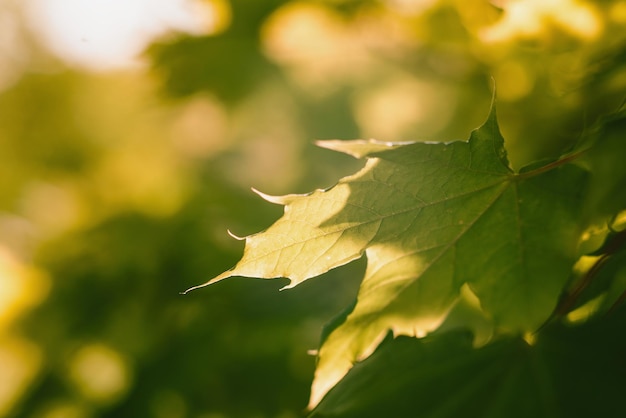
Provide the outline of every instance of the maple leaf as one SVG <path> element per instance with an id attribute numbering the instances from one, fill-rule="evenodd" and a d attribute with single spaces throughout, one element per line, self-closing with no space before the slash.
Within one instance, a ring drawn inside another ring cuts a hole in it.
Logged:
<path id="1" fill-rule="evenodd" d="M 367 159 L 365 167 L 355 174 L 342 179 L 334 187 L 304 195 L 270 196 L 258 193 L 267 200 L 285 206 L 284 215 L 265 231 L 245 238 L 244 254 L 236 266 L 199 287 L 233 276 L 291 279 L 288 288 L 367 254 L 367 269 L 353 310 L 326 338 L 321 348 L 310 403 L 311 408 L 345 375 L 355 362 L 370 355 L 390 329 L 396 335 L 423 336 L 438 327 L 458 299 L 461 287 L 466 283 L 477 297 L 485 314 L 492 318 L 496 327 L 519 332 L 534 331 L 549 317 L 576 258 L 576 248 L 583 225 L 581 203 L 587 175 L 566 158 L 543 165 L 535 164 L 514 172 L 509 165 L 493 107 L 487 121 L 472 133 L 469 140 L 446 143 L 386 143 L 374 141 L 320 141 L 319 146 Z"/>

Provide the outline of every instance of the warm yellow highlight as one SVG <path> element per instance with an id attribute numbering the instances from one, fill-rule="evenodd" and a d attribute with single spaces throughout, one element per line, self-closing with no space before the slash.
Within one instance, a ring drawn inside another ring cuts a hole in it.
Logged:
<path id="1" fill-rule="evenodd" d="M 423 119 L 425 105 L 420 99 L 419 89 L 415 84 L 397 83 L 370 91 L 360 97 L 356 104 L 356 118 L 362 130 L 369 136 L 384 140 L 390 140 L 396 137 L 405 129 L 416 121 Z"/>
<path id="2" fill-rule="evenodd" d="M 602 256 L 581 256 L 573 266 L 573 271 L 579 275 L 582 275 L 590 269 L 597 261 Z"/>
<path id="3" fill-rule="evenodd" d="M 83 346 L 73 357 L 69 365 L 69 377 L 81 394 L 93 402 L 107 403 L 116 400 L 124 394 L 130 386 L 131 380 L 131 371 L 127 362 L 120 353 L 102 344 L 96 343 Z"/>
<path id="4" fill-rule="evenodd" d="M 437 4 L 441 0 L 385 0 L 385 2 L 390 8 L 399 13 L 406 15 L 418 15 L 423 13 Z"/>
<path id="5" fill-rule="evenodd" d="M 26 39 L 24 39 L 20 25 L 20 19 L 19 2 L 15 1 L 5 1 L 0 3 L 0 55 L 3 57 L 0 61 L 0 93 L 14 85 L 19 79 L 28 61 L 29 51 L 28 45 Z"/>
<path id="6" fill-rule="evenodd" d="M 47 295 L 50 288 L 50 280 L 43 272 L 32 267 L 21 264 L 8 250 L 0 245 L 0 333 L 19 316 L 23 312 L 44 300 Z"/>
<path id="7" fill-rule="evenodd" d="M 502 63 L 494 69 L 494 78 L 497 84 L 498 98 L 508 101 L 514 101 L 525 97 L 530 93 L 534 85 L 534 81 L 532 78 L 532 72 L 527 69 L 518 61 L 511 60 Z"/>
<path id="8" fill-rule="evenodd" d="M 112 153 L 104 158 L 96 173 L 95 182 L 102 197 L 110 208 L 123 208 L 130 207 L 153 216 L 167 216 L 178 210 L 186 198 L 187 186 L 180 170 L 181 164 L 174 153 L 166 148 L 148 144 L 135 144 L 120 148 L 117 153 Z"/>
<path id="9" fill-rule="evenodd" d="M 527 332 L 523 334 L 523 339 L 531 346 L 535 344 L 537 337 L 537 336 L 535 333 Z"/>
<path id="10" fill-rule="evenodd" d="M 80 225 L 88 217 L 86 208 L 76 187 L 70 184 L 64 184 L 60 182 L 33 182 L 24 188 L 21 204 L 21 214 L 35 225 L 39 233 L 44 237 L 51 237 L 65 232 Z"/>
<path id="11" fill-rule="evenodd" d="M 321 59 L 326 59 L 335 54 L 340 40 L 344 36 L 342 23 L 339 17 L 329 9 L 322 6 L 304 2 L 293 2 L 275 12 L 266 23 L 263 29 L 266 50 L 274 58 L 281 61 L 298 61 L 302 60 L 309 61 L 314 57 Z"/>
<path id="12" fill-rule="evenodd" d="M 600 34 L 603 28 L 602 18 L 599 16 L 597 11 L 589 5 L 573 2 L 566 2 L 572 5 L 569 7 L 564 7 L 561 13 L 558 6 L 554 8 L 552 17 L 561 28 L 573 35 L 582 39 L 596 39 Z"/>
<path id="13" fill-rule="evenodd" d="M 619 24 L 626 24 L 626 1 L 619 1 L 612 5 L 611 10 L 610 8 L 609 14 L 610 18 L 615 22 Z"/>
<path id="14" fill-rule="evenodd" d="M 578 308 L 568 313 L 566 316 L 567 321 L 573 324 L 580 323 L 585 321 L 593 315 L 598 310 L 605 298 L 605 295 L 600 295 Z"/>
<path id="15" fill-rule="evenodd" d="M 172 125 L 171 138 L 174 146 L 184 157 L 199 158 L 208 158 L 232 146 L 228 130 L 229 120 L 226 109 L 217 101 L 209 97 L 199 96 L 188 100 L 181 108 Z"/>
<path id="16" fill-rule="evenodd" d="M 505 4 L 504 13 L 500 21 L 482 31 L 480 36 L 484 42 L 497 42 L 510 40 L 518 38 L 532 38 L 541 36 L 551 26 L 555 26 L 571 35 L 581 39 L 595 39 L 602 31 L 603 27 L 602 20 L 597 10 L 587 3 L 574 0 L 518 0 Z"/>
<path id="17" fill-rule="evenodd" d="M 387 243 L 368 246 L 366 251 L 368 262 L 365 278 L 359 291 L 357 304 L 344 323 L 337 327 L 327 338 L 321 348 L 316 374 L 311 390 L 309 408 L 316 406 L 331 388 L 335 386 L 350 370 L 356 361 L 362 361 L 372 354 L 390 331 L 396 336 L 402 335 L 422 338 L 438 328 L 445 319 L 454 305 L 457 294 L 451 290 L 449 295 L 439 295 L 435 288 L 441 286 L 441 280 L 451 279 L 450 275 L 434 279 L 424 274 L 425 269 L 436 268 L 422 256 L 411 252 L 401 246 L 396 247 Z M 366 297 L 371 294 L 381 295 L 377 297 Z M 418 280 L 420 285 L 416 286 L 414 280 Z"/>
<path id="18" fill-rule="evenodd" d="M 474 36 L 486 27 L 493 25 L 501 19 L 501 10 L 493 5 L 500 6 L 493 1 L 485 0 L 474 0 L 470 1 L 464 0 L 451 0 L 453 3 L 462 21 L 464 27 Z"/>
<path id="19" fill-rule="evenodd" d="M 432 83 L 417 82 L 413 79 L 400 77 L 395 80 L 367 90 L 355 98 L 355 110 L 357 122 L 365 136 L 387 141 L 397 141 L 404 136 L 411 127 L 415 131 L 419 125 L 420 135 L 431 135 L 448 123 L 452 115 L 454 108 L 452 98 L 447 95 L 445 90 Z"/>
<path id="20" fill-rule="evenodd" d="M 618 213 L 612 223 L 611 227 L 613 230 L 620 231 L 626 229 L 626 210 Z"/>
<path id="21" fill-rule="evenodd" d="M 42 358 L 42 353 L 38 346 L 26 340 L 14 337 L 0 338 L 0 416 L 8 416 L 11 409 L 29 386 L 41 368 Z M 0 308 L 4 307 L 0 301 Z"/>
<path id="22" fill-rule="evenodd" d="M 370 66 L 365 50 L 358 40 L 358 34 L 350 30 L 348 23 L 338 13 L 320 4 L 303 1 L 295 1 L 287 4 L 276 11 L 265 23 L 262 29 L 262 38 L 264 51 L 270 58 L 286 68 L 295 80 L 312 94 L 322 95 L 336 87 L 338 82 L 350 82 L 361 77 Z"/>
<path id="23" fill-rule="evenodd" d="M 203 0 L 197 2 L 196 8 L 204 15 L 204 26 L 207 34 L 216 34 L 225 31 L 230 25 L 232 21 L 232 9 L 228 0 Z"/>

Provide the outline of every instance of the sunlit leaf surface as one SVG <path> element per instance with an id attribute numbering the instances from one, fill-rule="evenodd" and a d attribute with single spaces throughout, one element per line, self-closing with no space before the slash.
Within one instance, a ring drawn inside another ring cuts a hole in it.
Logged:
<path id="1" fill-rule="evenodd" d="M 532 166 L 515 173 L 508 166 L 503 140 L 493 110 L 486 123 L 471 134 L 470 140 L 447 143 L 413 143 L 391 144 L 368 141 L 332 141 L 320 143 L 325 147 L 367 158 L 366 166 L 355 175 L 344 178 L 335 187 L 306 195 L 264 196 L 267 200 L 286 206 L 284 216 L 264 232 L 247 237 L 243 258 L 235 267 L 211 280 L 208 284 L 233 276 L 272 278 L 288 277 L 292 286 L 367 254 L 368 266 L 354 309 L 328 337 L 322 346 L 312 394 L 312 406 L 349 370 L 355 360 L 368 357 L 390 328 L 396 334 L 422 336 L 438 327 L 458 297 L 460 287 L 467 282 L 479 299 L 482 306 L 498 327 L 518 331 L 533 331 L 548 318 L 572 267 L 580 228 L 580 192 L 584 185 L 584 173 L 579 169 L 565 164 L 566 160 Z"/>

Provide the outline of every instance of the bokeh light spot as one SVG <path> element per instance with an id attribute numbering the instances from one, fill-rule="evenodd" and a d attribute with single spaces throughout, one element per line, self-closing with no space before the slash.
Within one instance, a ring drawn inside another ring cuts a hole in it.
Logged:
<path id="1" fill-rule="evenodd" d="M 69 365 L 69 377 L 79 392 L 89 400 L 103 404 L 114 402 L 124 395 L 131 383 L 131 371 L 128 363 L 120 353 L 102 344 L 96 343 L 83 346 L 75 354 Z"/>
<path id="2" fill-rule="evenodd" d="M 520 99 L 528 95 L 532 90 L 534 83 L 532 78 L 532 73 L 519 62 L 511 60 L 501 63 L 494 71 L 494 78 L 497 84 L 498 97 L 505 100 L 512 101 Z"/>
<path id="3" fill-rule="evenodd" d="M 10 324 L 23 312 L 44 300 L 47 295 L 50 288 L 50 279 L 42 272 L 32 267 L 21 264 L 12 254 L 8 249 L 0 245 L 0 334 Z"/>
<path id="4" fill-rule="evenodd" d="M 587 3 L 580 2 L 573 0 L 525 0 L 523 1 L 512 1 L 505 4 L 503 17 L 495 24 L 481 31 L 481 39 L 486 42 L 493 42 L 508 41 L 517 38 L 539 38 L 548 32 L 552 25 L 575 37 L 583 39 L 594 39 L 602 32 L 602 23 L 597 11 Z"/>
<path id="5" fill-rule="evenodd" d="M 13 406 L 16 402 L 29 386 L 41 368 L 42 358 L 42 353 L 38 346 L 26 340 L 14 337 L 7 337 L 5 338 L 0 338 L 0 416 L 7 416 Z"/>
<path id="6" fill-rule="evenodd" d="M 454 111 L 454 100 L 448 95 L 444 89 L 440 89 L 433 83 L 424 83 L 409 79 L 400 79 L 372 88 L 357 96 L 355 103 L 356 111 L 356 118 L 365 136 L 384 141 L 391 141 L 425 139 L 424 136 L 431 136 L 448 123 Z M 410 138 L 406 136 L 411 128 L 415 129 L 419 127 L 421 138 Z"/>

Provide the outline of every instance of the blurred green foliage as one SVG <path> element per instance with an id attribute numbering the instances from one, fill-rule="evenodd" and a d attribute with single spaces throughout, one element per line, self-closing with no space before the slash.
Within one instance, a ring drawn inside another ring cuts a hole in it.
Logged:
<path id="1" fill-rule="evenodd" d="M 227 228 L 241 236 L 260 231 L 281 213 L 248 191 L 252 185 L 271 195 L 328 186 L 338 177 L 354 171 L 358 163 L 348 157 L 312 146 L 313 139 L 371 137 L 386 141 L 460 139 L 485 119 L 494 79 L 497 87 L 499 117 L 511 159 L 516 167 L 533 160 L 554 156 L 574 145 L 597 118 L 621 104 L 626 86 L 626 6 L 623 1 L 498 2 L 498 7 L 485 0 L 400 1 L 366 0 L 270 1 L 232 0 L 221 32 L 203 36 L 174 35 L 158 40 L 145 52 L 151 69 L 95 74 L 67 67 L 27 35 L 23 44 L 28 50 L 10 82 L 3 83 L 0 95 L 0 371 L 0 416 L 33 417 L 297 417 L 304 412 L 315 361 L 306 351 L 316 347 L 323 324 L 353 299 L 364 265 L 360 262 L 279 294 L 280 283 L 238 279 L 181 297 L 178 293 L 234 265 L 243 245 L 227 236 Z"/>

